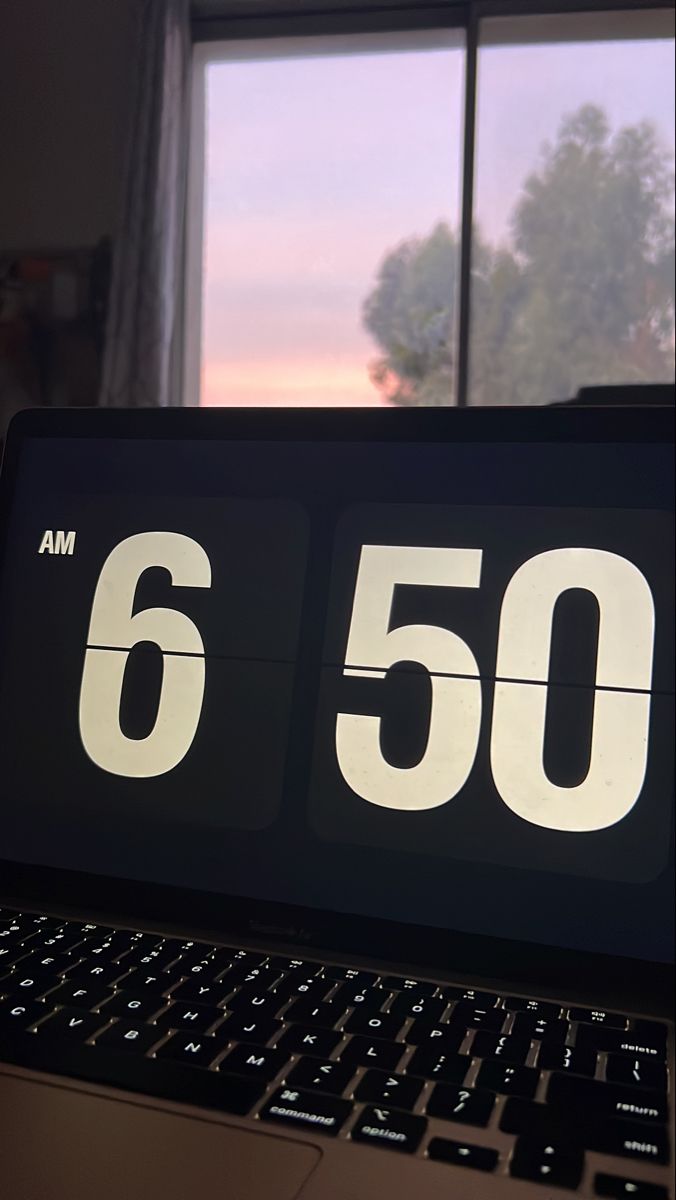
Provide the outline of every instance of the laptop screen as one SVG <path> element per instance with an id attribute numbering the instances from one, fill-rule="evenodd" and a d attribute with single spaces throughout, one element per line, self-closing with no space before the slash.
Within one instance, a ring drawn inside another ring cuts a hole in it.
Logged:
<path id="1" fill-rule="evenodd" d="M 21 445 L 0 595 L 0 745 L 3 789 L 0 858 L 452 930 L 663 962 L 673 957 L 673 465 L 669 448 L 658 444 L 283 442 L 27 437 Z"/>

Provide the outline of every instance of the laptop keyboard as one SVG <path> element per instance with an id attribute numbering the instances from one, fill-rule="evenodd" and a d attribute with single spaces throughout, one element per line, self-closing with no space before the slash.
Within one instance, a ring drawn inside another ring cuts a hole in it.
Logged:
<path id="1" fill-rule="evenodd" d="M 631 1175 L 635 1163 L 670 1164 L 667 1025 L 585 1007 L 564 1008 L 550 1002 L 270 954 L 0 909 L 0 1059 L 334 1137 L 338 1136 L 399 1152 L 602 1197 L 667 1198 L 668 1186 Z M 590 1173 L 585 1161 L 589 1150 L 616 1157 L 613 1171 Z M 501 1132 L 492 1147 L 491 1130 Z"/>

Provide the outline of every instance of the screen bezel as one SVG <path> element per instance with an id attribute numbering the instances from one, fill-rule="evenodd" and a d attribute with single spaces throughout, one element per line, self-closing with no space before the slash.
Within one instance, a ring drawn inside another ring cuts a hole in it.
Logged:
<path id="1" fill-rule="evenodd" d="M 495 977 L 556 989 L 569 989 L 578 981 L 602 996 L 617 996 L 669 1012 L 673 995 L 673 965 L 534 944 L 243 898 L 0 860 L 0 891 L 8 902 L 76 909 L 141 924 L 189 925 L 227 937 L 247 936 L 399 962 L 477 977 Z M 10 424 L 0 476 L 0 572 L 14 486 L 24 438 L 109 438 L 319 442 L 586 443 L 673 443 L 674 439 L 674 410 L 670 408 L 604 408 L 593 409 L 338 409 L 297 409 L 27 410 L 17 415 Z"/>

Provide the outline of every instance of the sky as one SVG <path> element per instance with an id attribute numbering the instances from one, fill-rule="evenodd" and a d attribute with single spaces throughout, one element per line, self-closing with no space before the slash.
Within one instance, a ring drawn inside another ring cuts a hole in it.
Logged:
<path id="1" fill-rule="evenodd" d="M 361 310 L 384 256 L 406 237 L 427 235 L 440 219 L 459 228 L 464 62 L 459 46 L 404 50 L 396 38 L 391 51 L 214 63 L 207 68 L 206 170 L 201 404 L 372 405 L 380 402 L 367 368 L 380 352 L 362 325 Z M 509 240 L 509 218 L 524 178 L 536 166 L 543 141 L 554 138 L 562 116 L 591 101 L 605 108 L 613 129 L 649 117 L 674 152 L 673 41 L 614 42 L 485 47 L 479 55 L 475 220 L 491 241 Z"/>

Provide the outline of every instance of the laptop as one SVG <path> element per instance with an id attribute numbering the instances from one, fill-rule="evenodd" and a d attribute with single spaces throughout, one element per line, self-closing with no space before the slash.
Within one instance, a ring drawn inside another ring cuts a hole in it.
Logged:
<path id="1" fill-rule="evenodd" d="M 238 1200 L 372 1200 L 376 1197 L 542 1200 L 551 1196 L 673 1198 L 674 717 L 673 410 L 565 410 L 28 411 L 14 418 L 1 476 L 0 649 L 0 1137 L 7 1200 L 177 1200 L 200 1194 Z"/>

